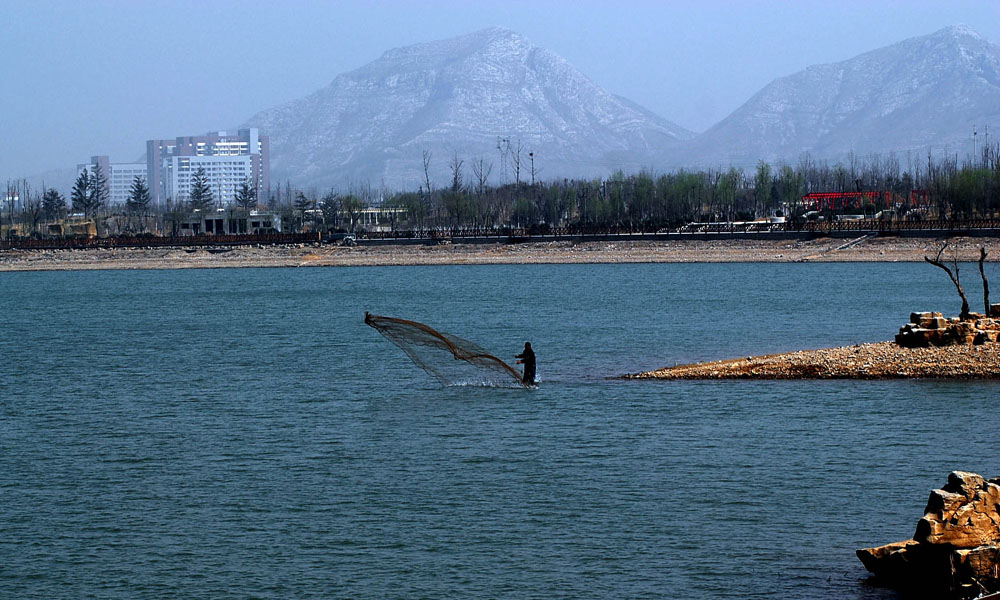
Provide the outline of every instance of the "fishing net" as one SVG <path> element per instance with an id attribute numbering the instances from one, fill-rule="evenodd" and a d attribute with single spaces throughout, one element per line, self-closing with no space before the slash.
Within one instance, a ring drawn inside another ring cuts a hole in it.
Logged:
<path id="1" fill-rule="evenodd" d="M 444 333 L 418 322 L 366 313 L 365 323 L 374 328 L 408 355 L 415 364 L 446 386 L 457 385 L 486 385 L 502 387 L 523 387 L 520 373 L 500 359 L 488 353 L 481 347 L 469 341 Z"/>

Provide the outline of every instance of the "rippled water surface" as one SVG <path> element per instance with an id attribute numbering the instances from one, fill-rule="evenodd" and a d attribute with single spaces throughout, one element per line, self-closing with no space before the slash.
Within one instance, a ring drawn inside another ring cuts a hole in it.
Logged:
<path id="1" fill-rule="evenodd" d="M 959 308 L 944 273 L 919 264 L 828 265 L 598 265 L 32 273 L 0 273 L 0 598 L 321 597 L 746 598 L 891 598 L 868 584 L 854 549 L 910 537 L 930 489 L 941 485 L 952 468 L 1000 474 L 994 439 L 1000 426 L 1000 385 L 978 382 L 626 382 L 606 377 L 676 363 L 889 339 L 911 310 Z M 472 387 L 441 388 L 362 320 L 365 311 L 420 320 L 511 358 L 530 339 L 539 358 L 540 388 L 531 391 Z M 978 298 L 978 280 L 970 280 L 970 298 Z"/>

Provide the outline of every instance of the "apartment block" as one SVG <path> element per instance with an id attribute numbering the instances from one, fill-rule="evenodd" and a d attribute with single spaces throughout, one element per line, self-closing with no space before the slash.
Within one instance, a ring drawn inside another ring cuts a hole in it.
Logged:
<path id="1" fill-rule="evenodd" d="M 109 205 L 124 204 L 127 200 L 133 181 L 136 176 L 140 177 L 148 182 L 146 163 L 111 163 L 108 156 L 91 156 L 90 163 L 77 165 L 77 173 L 87 168 L 92 175 L 99 165 L 106 180 L 106 190 Z"/>
<path id="2" fill-rule="evenodd" d="M 223 207 L 233 201 L 241 184 L 246 180 L 256 187 L 261 197 L 270 186 L 269 163 L 269 137 L 259 135 L 258 128 L 239 129 L 234 135 L 226 131 L 211 132 L 203 136 L 184 136 L 169 140 L 147 140 L 147 168 L 151 196 L 155 204 L 162 205 L 167 202 L 184 202 L 189 198 L 192 179 L 199 168 L 203 168 L 216 203 Z"/>

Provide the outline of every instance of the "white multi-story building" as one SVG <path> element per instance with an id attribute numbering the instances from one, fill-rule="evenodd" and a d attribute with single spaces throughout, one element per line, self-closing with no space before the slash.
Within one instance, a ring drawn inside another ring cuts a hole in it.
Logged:
<path id="1" fill-rule="evenodd" d="M 111 163 L 108 156 L 92 156 L 90 163 L 78 165 L 77 172 L 87 169 L 93 175 L 99 165 L 107 183 L 105 190 L 107 193 L 109 205 L 123 204 L 127 201 L 134 179 L 138 176 L 147 182 L 147 165 L 143 163 Z"/>
<path id="2" fill-rule="evenodd" d="M 139 175 L 145 180 L 154 206 L 163 206 L 168 200 L 177 203 L 189 200 L 192 178 L 199 168 L 203 168 L 217 206 L 226 207 L 234 201 L 242 184 L 246 182 L 257 191 L 259 198 L 270 188 L 269 169 L 269 137 L 260 135 L 256 128 L 239 129 L 235 134 L 225 131 L 211 132 L 203 136 L 184 136 L 169 140 L 147 140 L 146 163 L 110 163 L 108 156 L 94 156 L 88 164 L 78 165 L 78 170 L 89 169 L 92 173 L 99 164 L 106 179 L 109 204 L 123 203 L 127 200 L 134 178 Z"/>
<path id="3" fill-rule="evenodd" d="M 111 203 L 125 203 L 129 196 L 135 178 L 139 177 L 145 182 L 147 175 L 147 168 L 145 163 L 110 163 L 110 173 L 108 180 L 110 190 L 110 194 L 109 198 Z"/>
<path id="4" fill-rule="evenodd" d="M 184 202 L 188 201 L 193 180 L 199 169 L 203 169 L 215 203 L 219 207 L 228 206 L 235 201 L 237 193 L 244 181 L 253 183 L 253 168 L 251 156 L 247 155 L 224 156 L 211 155 L 209 156 L 172 156 L 164 158 L 161 173 L 164 197 L 169 198 L 176 202 Z"/>
<path id="5" fill-rule="evenodd" d="M 269 189 L 269 137 L 260 135 L 257 128 L 239 129 L 235 134 L 225 131 L 211 132 L 203 136 L 184 136 L 169 140 L 147 140 L 147 170 L 149 174 L 149 186 L 155 204 L 161 205 L 167 201 L 180 202 L 186 201 L 189 197 L 191 179 L 199 167 L 204 168 L 216 203 L 220 206 L 226 206 L 234 200 L 236 191 L 245 180 L 262 195 Z"/>

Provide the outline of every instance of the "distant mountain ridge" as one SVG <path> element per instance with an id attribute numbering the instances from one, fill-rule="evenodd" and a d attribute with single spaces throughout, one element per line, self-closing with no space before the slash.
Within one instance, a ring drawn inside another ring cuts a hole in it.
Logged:
<path id="1" fill-rule="evenodd" d="M 472 160 L 479 156 L 493 163 L 492 182 L 514 178 L 510 168 L 505 175 L 497 143 L 499 137 L 523 143 L 521 179 L 529 178 L 527 152 L 533 152 L 543 177 L 584 176 L 605 173 L 615 168 L 638 169 L 694 134 L 629 101 L 606 92 L 562 58 L 505 29 L 493 28 L 460 37 L 390 50 L 374 62 L 339 76 L 328 86 L 304 98 L 254 115 L 245 123 L 270 134 L 272 180 L 290 179 L 301 185 L 322 187 L 353 180 L 415 189 L 423 179 L 423 151 L 430 151 L 432 176 L 438 184 L 448 179 L 447 164 L 456 152 L 466 163 L 466 177 Z"/>
<path id="2" fill-rule="evenodd" d="M 927 153 L 964 157 L 972 151 L 971 130 L 986 124 L 998 126 L 989 140 L 1000 141 L 1000 49 L 967 26 L 959 25 L 877 49 L 843 61 L 813 66 L 771 82 L 719 123 L 698 135 L 630 101 L 605 91 L 562 58 L 501 27 L 450 39 L 392 49 L 363 67 L 336 77 L 330 85 L 303 98 L 260 112 L 244 123 L 270 135 L 272 182 L 289 180 L 300 189 L 342 187 L 353 182 L 413 191 L 424 182 L 422 152 L 431 152 L 430 175 L 436 187 L 450 181 L 448 164 L 456 153 L 463 162 L 466 182 L 472 180 L 472 162 L 479 158 L 492 165 L 491 184 L 514 180 L 513 167 L 497 152 L 498 137 L 523 145 L 521 180 L 530 180 L 529 152 L 534 152 L 539 178 L 602 177 L 619 168 L 625 171 L 751 167 L 759 161 L 795 163 L 806 152 L 815 160 L 841 161 L 850 151 L 863 160 L 873 153 L 926 159 Z M 64 169 L 29 178 L 68 191 L 76 169 Z"/>
<path id="3" fill-rule="evenodd" d="M 767 85 L 733 113 L 695 139 L 685 148 L 686 160 L 693 165 L 751 165 L 758 161 L 795 160 L 806 151 L 814 158 L 837 160 L 851 151 L 863 159 L 868 153 L 909 152 L 926 155 L 929 149 L 940 157 L 946 149 L 962 156 L 971 151 L 972 126 L 1000 122 L 1000 49 L 966 26 L 960 24 L 872 51 L 842 62 L 813 66 Z"/>

